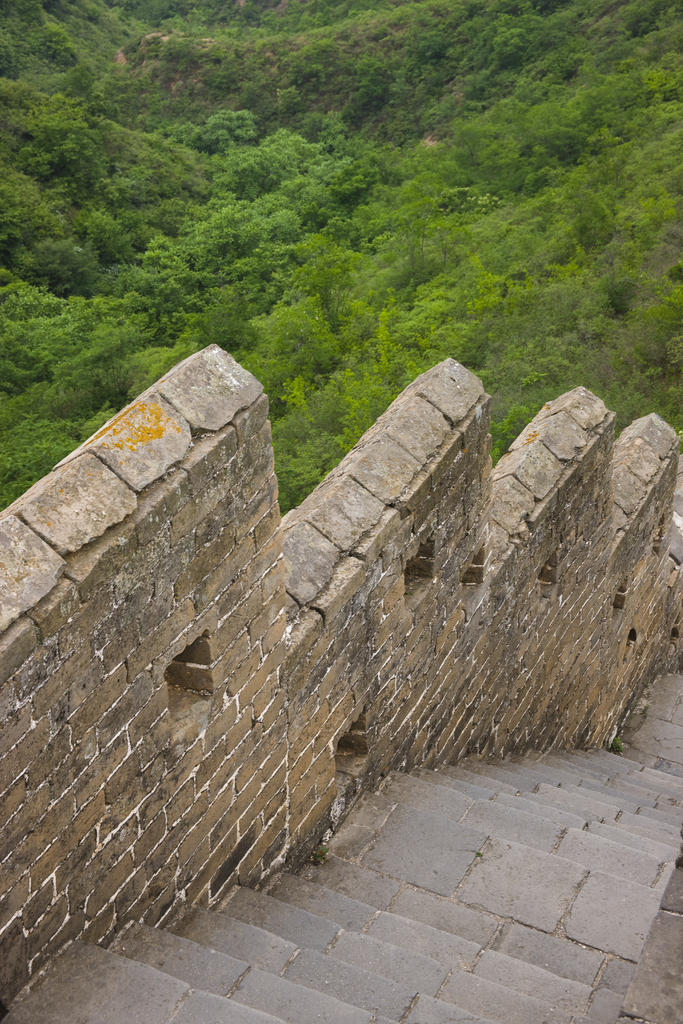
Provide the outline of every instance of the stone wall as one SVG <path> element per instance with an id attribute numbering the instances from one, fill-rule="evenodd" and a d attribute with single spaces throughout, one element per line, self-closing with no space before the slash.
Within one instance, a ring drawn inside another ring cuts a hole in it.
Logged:
<path id="1" fill-rule="evenodd" d="M 478 754 L 609 742 L 632 698 L 660 671 L 678 665 L 683 518 L 672 516 L 679 440 L 655 415 L 636 422 L 614 444 L 613 415 L 581 388 L 546 406 L 491 473 L 487 398 L 477 378 L 449 359 L 414 382 L 305 502 L 280 522 L 265 395 L 257 381 L 214 345 L 174 369 L 0 515 L 0 998 L 6 1002 L 55 949 L 76 936 L 104 943 L 130 919 L 164 922 L 190 901 L 215 902 L 232 883 L 256 884 L 287 858 L 301 858 L 339 820 L 356 792 L 389 769 Z"/>

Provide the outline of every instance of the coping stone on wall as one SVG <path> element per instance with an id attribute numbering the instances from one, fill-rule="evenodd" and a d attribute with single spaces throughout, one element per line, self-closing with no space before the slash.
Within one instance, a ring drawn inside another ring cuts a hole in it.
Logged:
<path id="1" fill-rule="evenodd" d="M 483 385 L 475 375 L 455 360 L 449 358 L 438 364 L 409 385 L 402 394 L 404 398 L 413 395 L 418 395 L 434 406 L 454 425 L 461 421 L 484 393 Z"/>
<path id="2" fill-rule="evenodd" d="M 561 410 L 556 413 L 534 418 L 528 426 L 509 448 L 512 452 L 529 445 L 540 439 L 556 458 L 565 462 L 574 458 L 578 451 L 585 447 L 588 442 L 588 436 L 568 412 Z"/>
<path id="3" fill-rule="evenodd" d="M 625 518 L 634 514 L 648 494 L 650 482 L 660 470 L 662 461 L 668 458 L 679 442 L 676 432 L 657 414 L 652 413 L 635 421 L 623 430 L 614 447 L 613 464 L 613 481 L 614 501 L 621 511 L 617 524 L 620 529 L 625 523 Z"/>
<path id="4" fill-rule="evenodd" d="M 342 551 L 348 551 L 354 546 L 365 532 L 375 526 L 385 510 L 385 505 L 352 477 L 346 476 L 341 479 L 327 478 L 294 510 L 283 519 L 283 528 L 287 529 L 299 522 L 308 522 Z"/>
<path id="5" fill-rule="evenodd" d="M 309 604 L 329 580 L 340 555 L 339 549 L 307 522 L 300 522 L 288 529 L 284 529 L 283 544 L 286 584 L 286 589 L 299 605 Z"/>
<path id="6" fill-rule="evenodd" d="M 11 623 L 45 596 L 56 584 L 65 567 L 65 561 L 15 515 L 8 515 L 0 519 L 0 632 L 4 631 Z"/>
<path id="7" fill-rule="evenodd" d="M 60 467 L 35 484 L 10 507 L 9 511 L 15 512 L 61 555 L 75 551 L 101 535 L 111 526 L 121 521 L 138 507 L 135 493 L 94 455 L 86 453 L 77 459 Z"/>
<path id="8" fill-rule="evenodd" d="M 545 446 L 541 441 L 536 441 L 525 447 L 508 453 L 501 458 L 493 471 L 494 482 L 507 476 L 513 476 L 531 492 L 537 500 L 543 499 L 556 484 L 564 469 L 562 464 Z"/>
<path id="9" fill-rule="evenodd" d="M 603 422 L 608 413 L 608 409 L 601 399 L 583 387 L 578 387 L 548 403 L 541 409 L 535 418 L 536 423 L 550 417 L 561 411 L 568 412 L 580 427 L 587 431 L 593 429 Z"/>
<path id="10" fill-rule="evenodd" d="M 252 405 L 263 391 L 263 386 L 254 376 L 238 364 L 232 356 L 214 344 L 184 360 L 158 381 L 154 389 L 185 418 L 193 430 L 200 429 L 215 431 L 226 425 L 241 411 Z"/>

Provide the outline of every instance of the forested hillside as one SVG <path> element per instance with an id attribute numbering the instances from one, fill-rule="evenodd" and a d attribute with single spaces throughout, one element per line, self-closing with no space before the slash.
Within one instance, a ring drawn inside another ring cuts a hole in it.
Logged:
<path id="1" fill-rule="evenodd" d="M 581 383 L 597 391 L 624 423 L 654 409 L 683 431 L 683 0 L 278 0 L 0 0 L 0 309 L 0 508 L 11 501 L 177 360 L 215 341 L 262 379 L 270 398 L 283 512 L 301 501 L 411 378 L 448 355 L 477 372 L 494 398 L 494 458 L 544 402 Z"/>

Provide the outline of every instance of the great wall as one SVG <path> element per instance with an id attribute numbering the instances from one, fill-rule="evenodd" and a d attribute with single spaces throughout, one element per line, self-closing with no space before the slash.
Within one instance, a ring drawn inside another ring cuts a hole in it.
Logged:
<path id="1" fill-rule="evenodd" d="M 325 836 L 349 828 L 349 812 L 390 776 L 457 764 L 609 746 L 643 691 L 664 674 L 679 671 L 683 611 L 683 488 L 677 492 L 679 437 L 654 413 L 634 422 L 615 439 L 615 415 L 581 387 L 545 405 L 492 471 L 488 398 L 476 376 L 450 359 L 414 380 L 301 506 L 280 519 L 266 395 L 258 381 L 215 345 L 179 364 L 0 515 L 0 1000 L 5 1007 L 68 943 L 108 946 L 131 926 L 175 927 L 191 907 L 218 907 L 235 886 L 263 888 L 281 869 L 299 867 Z"/>

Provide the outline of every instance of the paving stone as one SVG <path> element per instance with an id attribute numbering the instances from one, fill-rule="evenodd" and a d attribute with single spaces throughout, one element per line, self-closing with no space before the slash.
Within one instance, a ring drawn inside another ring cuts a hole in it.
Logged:
<path id="1" fill-rule="evenodd" d="M 233 357 L 216 345 L 211 345 L 182 361 L 157 382 L 156 389 L 190 424 L 194 429 L 217 430 L 229 423 L 238 412 L 249 407 L 263 391 L 263 387 L 255 377 L 236 362 Z"/>
<path id="2" fill-rule="evenodd" d="M 648 689 L 647 699 L 649 704 L 648 716 L 670 721 L 675 710 L 680 704 L 681 699 L 680 676 L 673 674 L 667 674 L 659 677 Z"/>
<path id="3" fill-rule="evenodd" d="M 556 845 L 562 833 L 561 827 L 539 816 L 494 802 L 484 801 L 476 801 L 463 819 L 463 824 L 485 831 L 488 835 L 503 839 L 509 839 L 524 845 L 550 853 Z"/>
<path id="4" fill-rule="evenodd" d="M 505 986 L 517 992 L 536 998 L 542 997 L 545 1002 L 568 1012 L 581 1012 L 586 1010 L 592 990 L 590 986 L 568 979 L 560 977 L 538 966 L 496 951 L 486 951 L 478 961 L 474 971 L 475 975 Z"/>
<path id="5" fill-rule="evenodd" d="M 659 907 L 660 894 L 637 883 L 600 872 L 592 872 L 571 908 L 565 923 L 566 934 L 577 941 L 636 962 L 641 952 L 647 935 Z"/>
<path id="6" fill-rule="evenodd" d="M 639 807 L 638 816 L 647 818 L 670 825 L 680 830 L 681 823 L 683 820 L 683 816 L 680 812 L 680 809 L 676 809 L 672 808 L 672 811 L 663 811 L 655 808 L 645 807 Z"/>
<path id="7" fill-rule="evenodd" d="M 173 1018 L 172 1024 L 282 1024 L 280 1019 L 245 1006 L 209 993 L 201 991 L 190 992 Z"/>
<path id="8" fill-rule="evenodd" d="M 662 909 L 683 915 L 683 868 L 678 868 L 672 874 L 668 882 L 661 904 Z"/>
<path id="9" fill-rule="evenodd" d="M 111 526 L 121 521 L 138 507 L 135 493 L 94 455 L 84 453 L 81 457 L 49 474 L 31 487 L 12 507 L 21 513 L 22 518 L 61 555 L 75 551 L 101 535 Z"/>
<path id="10" fill-rule="evenodd" d="M 295 944 L 260 928 L 249 925 L 220 912 L 207 911 L 202 908 L 196 908 L 173 927 L 173 932 L 197 943 L 234 957 L 248 961 L 252 966 L 276 973 L 281 970 L 297 948 Z"/>
<path id="11" fill-rule="evenodd" d="M 592 871 L 602 871 L 647 886 L 654 883 L 659 874 L 661 861 L 641 851 L 635 850 L 593 833 L 570 829 L 563 838 L 558 848 L 558 855 L 574 862 L 584 865 Z"/>
<path id="12" fill-rule="evenodd" d="M 481 949 L 481 945 L 448 932 L 442 931 L 424 923 L 405 918 L 395 913 L 381 912 L 373 921 L 365 934 L 369 935 L 384 942 L 401 947 L 428 957 L 450 967 L 458 964 L 462 967 L 470 966 Z"/>
<path id="13" fill-rule="evenodd" d="M 328 846 L 331 853 L 342 859 L 351 859 L 359 856 L 363 850 L 372 840 L 375 834 L 375 830 L 371 828 L 357 824 L 352 819 L 343 824 L 330 840 Z"/>
<path id="14" fill-rule="evenodd" d="M 444 766 L 438 771 L 431 771 L 423 769 L 418 769 L 413 773 L 422 780 L 455 789 L 474 799 L 491 799 L 495 794 L 495 790 L 466 782 L 450 776 L 446 774 L 444 769 L 449 766 Z"/>
<path id="15" fill-rule="evenodd" d="M 552 804 L 563 807 L 576 813 L 579 812 L 589 820 L 597 819 L 609 822 L 614 821 L 620 811 L 619 807 L 596 800 L 582 793 L 576 795 L 573 791 L 563 788 L 556 788 L 543 784 L 539 786 L 538 793 L 529 794 L 527 798 L 540 803 Z"/>
<path id="16" fill-rule="evenodd" d="M 649 754 L 679 763 L 683 762 L 683 726 L 665 722 L 660 719 L 648 719 L 639 729 L 637 735 L 637 745 L 638 751 L 643 751 Z"/>
<path id="17" fill-rule="evenodd" d="M 458 821 L 473 805 L 472 799 L 447 787 L 428 784 L 405 774 L 394 773 L 381 792 L 388 801 L 400 802 L 417 809 Z"/>
<path id="18" fill-rule="evenodd" d="M 372 1012 L 380 1013 L 389 1019 L 397 1021 L 402 1018 L 415 996 L 415 989 L 346 962 L 303 948 L 286 970 L 285 977 L 289 980 L 327 994 L 342 1001 Z"/>
<path id="19" fill-rule="evenodd" d="M 452 1024 L 452 1022 L 472 1022 L 472 1024 L 493 1024 L 478 1015 L 473 1015 L 468 1011 L 461 1009 L 450 1003 L 424 995 L 420 995 L 407 1018 L 404 1024 Z"/>
<path id="20" fill-rule="evenodd" d="M 400 883 L 369 868 L 353 865 L 332 856 L 322 865 L 307 865 L 300 871 L 301 877 L 346 896 L 357 899 L 378 909 L 385 909 L 399 890 Z"/>
<path id="21" fill-rule="evenodd" d="M 49 968 L 43 980 L 33 988 L 28 996 L 15 1004 L 4 1019 L 4 1024 L 120 1024 L 167 1024 L 176 1007 L 188 991 L 188 986 L 145 965 L 129 961 L 93 945 L 75 941 Z M 74 1011 L 76 1006 L 79 1011 L 76 1019 Z"/>
<path id="22" fill-rule="evenodd" d="M 618 993 L 623 996 L 626 992 L 635 972 L 635 965 L 629 962 L 617 959 L 608 962 L 603 971 L 598 985 L 598 989 L 605 988 L 613 992 Z"/>
<path id="23" fill-rule="evenodd" d="M 434 928 L 460 936 L 482 947 L 488 943 L 498 927 L 498 922 L 490 915 L 425 891 L 412 888 L 403 888 L 391 905 L 392 913 L 424 923 Z"/>
<path id="24" fill-rule="evenodd" d="M 0 521 L 0 634 L 24 612 L 39 602 L 55 586 L 65 567 L 65 562 L 55 551 L 14 515 L 5 515 Z"/>
<path id="25" fill-rule="evenodd" d="M 515 792 L 535 789 L 535 781 L 521 773 L 515 773 L 512 769 L 508 769 L 495 764 L 482 764 L 475 762 L 468 765 L 467 770 L 479 777 L 492 780 L 496 783 L 503 783 L 512 788 Z"/>
<path id="26" fill-rule="evenodd" d="M 588 1011 L 588 1016 L 589 1020 L 599 1022 L 599 1024 L 612 1024 L 617 1018 L 621 1010 L 623 1001 L 623 995 L 610 990 L 606 988 L 599 988 L 595 993 Z"/>
<path id="27" fill-rule="evenodd" d="M 592 778 L 604 785 L 609 781 L 609 772 L 598 765 L 585 760 L 576 759 L 567 752 L 561 754 L 553 755 L 549 755 L 543 758 L 538 764 L 546 764 L 552 767 L 556 766 L 560 769 L 574 772 L 578 772 L 585 778 Z"/>
<path id="28" fill-rule="evenodd" d="M 327 955 L 332 959 L 337 959 L 400 983 L 415 990 L 434 996 L 441 986 L 448 973 L 448 968 L 429 957 L 387 943 L 367 935 L 346 932 L 340 934 L 336 942 Z"/>
<path id="29" fill-rule="evenodd" d="M 608 790 L 605 786 L 606 792 L 602 792 L 596 793 L 589 787 L 581 785 L 571 785 L 563 783 L 561 788 L 563 792 L 575 795 L 580 799 L 588 798 L 593 801 L 599 801 L 606 807 L 616 806 L 619 810 L 634 813 L 638 811 L 639 805 L 632 797 L 628 797 L 616 791 Z"/>
<path id="30" fill-rule="evenodd" d="M 613 788 L 624 793 L 629 794 L 642 801 L 644 800 L 643 806 L 654 806 L 664 795 L 643 784 L 632 783 L 628 778 L 618 775 L 612 778 L 608 785 L 608 789 Z M 652 805 L 649 801 L 653 801 Z"/>
<path id="31" fill-rule="evenodd" d="M 334 922 L 346 930 L 361 931 L 376 912 L 376 908 L 370 905 L 348 897 L 294 875 L 284 873 L 277 881 L 274 887 L 269 890 L 269 895 L 279 900 Z"/>
<path id="32" fill-rule="evenodd" d="M 650 807 L 655 808 L 656 801 L 650 797 L 646 796 L 644 792 L 637 792 L 635 787 L 629 787 L 630 793 L 625 789 L 620 789 L 618 785 L 610 786 L 605 786 L 591 779 L 583 779 L 580 788 L 588 789 L 592 793 L 598 793 L 607 800 L 614 799 L 618 799 L 623 806 L 626 807 L 631 804 L 637 808 Z"/>
<path id="33" fill-rule="evenodd" d="M 321 993 L 255 968 L 244 978 L 231 998 L 235 1001 L 270 1014 L 289 1024 L 368 1024 L 371 1018 L 368 1012 Z"/>
<path id="34" fill-rule="evenodd" d="M 589 832 L 603 837 L 612 841 L 643 852 L 659 860 L 660 863 L 672 860 L 675 855 L 674 847 L 650 838 L 646 838 L 619 827 L 617 822 L 613 825 L 608 825 L 593 820 L 588 827 Z"/>
<path id="35" fill-rule="evenodd" d="M 581 816 L 550 805 L 539 804 L 522 796 L 512 796 L 500 792 L 496 797 L 495 803 L 525 811 L 547 819 L 565 828 L 584 828 L 587 823 Z"/>
<path id="36" fill-rule="evenodd" d="M 122 935 L 111 950 L 119 955 L 143 963 L 183 982 L 191 987 L 221 996 L 226 996 L 242 974 L 250 968 L 247 962 L 206 948 L 167 931 L 136 924 Z"/>
<path id="37" fill-rule="evenodd" d="M 443 895 L 451 895 L 486 840 L 486 834 L 463 825 L 400 804 L 392 813 L 380 832 L 373 848 L 363 855 L 362 864 Z M 424 857 L 427 849 L 430 856 Z"/>
<path id="38" fill-rule="evenodd" d="M 440 997 L 476 1014 L 489 1017 L 504 1024 L 570 1024 L 571 1014 L 542 1000 L 522 994 L 479 976 L 456 970 L 449 979 Z"/>
<path id="39" fill-rule="evenodd" d="M 652 838 L 659 842 L 666 843 L 677 849 L 680 847 L 680 831 L 676 826 L 640 815 L 634 815 L 624 811 L 616 822 L 605 822 L 619 828 L 632 831 L 636 834 Z"/>
<path id="40" fill-rule="evenodd" d="M 490 847 L 478 861 L 458 892 L 458 898 L 462 901 L 549 932 L 553 931 L 585 875 L 585 869 L 564 859 L 546 854 L 511 842 L 493 839 Z M 543 885 L 538 884 L 542 877 Z"/>
<path id="41" fill-rule="evenodd" d="M 557 976 L 575 981 L 587 986 L 591 986 L 604 959 L 603 954 L 583 947 L 565 939 L 549 935 L 515 923 L 505 924 L 493 944 L 493 949 L 546 970 Z"/>
<path id="42" fill-rule="evenodd" d="M 662 793 L 667 793 L 682 801 L 683 799 L 683 781 L 679 782 L 676 777 L 658 770 L 645 767 L 635 776 L 633 772 L 629 772 L 629 777 L 633 776 L 638 779 L 646 780 L 653 785 L 657 785 Z"/>
<path id="43" fill-rule="evenodd" d="M 680 968 L 683 961 L 683 917 L 661 910 L 657 915 L 642 956 L 624 1000 L 623 1009 L 626 1014 L 662 1024 L 680 1024 L 683 1004 L 683 973 Z"/>
<path id="44" fill-rule="evenodd" d="M 486 778 L 483 774 L 473 772 L 459 766 L 447 766 L 440 767 L 440 772 L 444 773 L 455 780 L 486 789 L 493 789 L 494 792 L 504 792 L 514 796 L 518 791 L 517 786 L 497 780 L 495 786 L 485 785 Z"/>
<path id="45" fill-rule="evenodd" d="M 247 924 L 261 928 L 299 946 L 324 951 L 339 930 L 339 926 L 324 918 L 280 901 L 272 897 L 245 887 L 237 889 L 232 899 L 223 909 L 223 913 Z"/>

